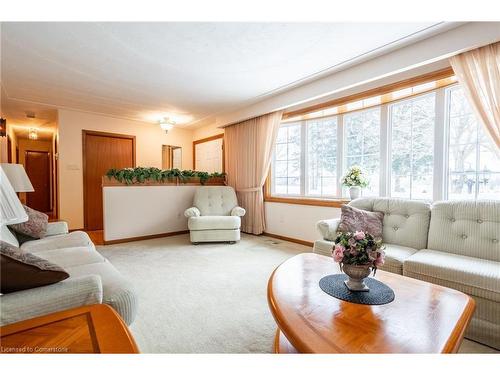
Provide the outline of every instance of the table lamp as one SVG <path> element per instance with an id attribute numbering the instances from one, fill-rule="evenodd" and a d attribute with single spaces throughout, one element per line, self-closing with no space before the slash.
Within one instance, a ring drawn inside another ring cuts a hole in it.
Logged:
<path id="1" fill-rule="evenodd" d="M 33 192 L 34 189 L 24 168 L 22 164 L 0 163 L 0 167 L 5 173 L 11 185 L 15 192 Z"/>
<path id="2" fill-rule="evenodd" d="M 0 169 L 0 235 L 1 240 L 15 246 L 19 246 L 17 240 L 7 227 L 7 225 L 15 224 L 24 222 L 28 220 L 28 216 L 6 174 L 2 165 Z"/>

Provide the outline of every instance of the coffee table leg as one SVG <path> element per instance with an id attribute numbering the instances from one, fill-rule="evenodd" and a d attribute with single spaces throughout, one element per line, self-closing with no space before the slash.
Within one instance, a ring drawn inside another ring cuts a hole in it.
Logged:
<path id="1" fill-rule="evenodd" d="M 274 349 L 274 353 L 279 354 L 297 354 L 299 353 L 288 340 L 285 336 L 280 330 L 279 327 L 276 331 L 273 348 Z"/>

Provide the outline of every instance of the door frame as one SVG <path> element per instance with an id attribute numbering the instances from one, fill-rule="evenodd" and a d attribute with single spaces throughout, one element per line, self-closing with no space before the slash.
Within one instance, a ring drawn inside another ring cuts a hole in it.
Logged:
<path id="1" fill-rule="evenodd" d="M 87 202 L 85 180 L 86 182 L 86 153 L 87 149 L 86 144 L 86 135 L 92 135 L 104 137 L 115 138 L 128 139 L 132 140 L 132 145 L 133 151 L 132 155 L 133 161 L 133 167 L 136 167 L 136 135 L 131 135 L 116 133 L 104 132 L 89 130 L 82 129 L 82 173 L 83 201 L 84 229 L 85 231 L 88 227 L 87 222 Z"/>
<path id="2" fill-rule="evenodd" d="M 52 152 L 50 151 L 25 149 L 27 150 L 24 150 L 24 157 L 25 169 L 28 170 L 28 159 L 27 157 L 28 153 L 40 153 L 47 154 L 49 161 L 48 165 L 49 169 L 49 178 L 48 176 L 49 184 L 49 190 L 48 194 L 49 202 L 49 211 L 47 212 L 52 212 L 52 214 L 54 209 L 53 186 L 53 177 L 52 156 Z M 28 204 L 28 197 L 26 194 L 25 198 L 26 200 L 26 204 Z"/>
<path id="3" fill-rule="evenodd" d="M 196 145 L 202 143 L 209 142 L 217 139 L 222 138 L 222 171 L 224 174 L 225 170 L 225 150 L 224 137 L 224 133 L 222 133 L 216 135 L 201 139 L 200 139 L 193 141 L 193 170 L 196 170 Z"/>

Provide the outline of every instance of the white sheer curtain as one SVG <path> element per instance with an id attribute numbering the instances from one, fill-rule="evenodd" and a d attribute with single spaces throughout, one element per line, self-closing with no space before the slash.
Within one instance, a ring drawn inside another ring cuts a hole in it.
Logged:
<path id="1" fill-rule="evenodd" d="M 239 205 L 246 209 L 246 214 L 242 219 L 241 230 L 246 233 L 261 234 L 265 228 L 265 220 L 263 196 L 263 188 L 271 162 L 272 154 L 282 116 L 282 110 L 251 119 L 226 127 L 224 135 L 225 160 L 228 185 L 232 186 L 237 193 Z"/>
<path id="2" fill-rule="evenodd" d="M 471 51 L 466 52 L 450 58 L 450 62 L 459 82 L 464 89 L 465 94 L 478 117 L 484 125 L 486 130 L 499 149 L 500 147 L 500 41 Z"/>

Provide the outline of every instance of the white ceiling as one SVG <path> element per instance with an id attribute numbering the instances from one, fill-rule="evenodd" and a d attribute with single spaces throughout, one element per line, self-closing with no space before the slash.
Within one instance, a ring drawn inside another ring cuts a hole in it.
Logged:
<path id="1" fill-rule="evenodd" d="M 449 29 L 450 25 L 442 23 L 194 23 L 19 23 L 3 23 L 1 32 L 2 86 L 8 98 L 1 103 L 8 106 L 17 101 L 18 113 L 28 103 L 37 103 L 58 108 L 66 108 L 146 121 L 155 121 L 162 116 L 170 116 L 184 127 L 196 127 L 205 119 L 328 74 L 339 64 L 353 63 L 369 54 L 380 54 Z"/>

